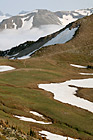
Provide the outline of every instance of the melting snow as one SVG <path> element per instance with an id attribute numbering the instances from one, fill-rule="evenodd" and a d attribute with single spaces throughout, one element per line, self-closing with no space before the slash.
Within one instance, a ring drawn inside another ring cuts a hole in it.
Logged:
<path id="1" fill-rule="evenodd" d="M 13 70 L 16 69 L 10 66 L 0 66 L 0 72 L 9 71 L 9 70 Z"/>
<path id="2" fill-rule="evenodd" d="M 76 96 L 75 97 L 76 92 L 78 89 L 74 87 L 70 87 L 69 85 L 75 86 L 78 87 L 89 88 L 93 88 L 93 78 L 91 78 L 87 79 L 73 80 L 71 80 L 61 83 L 57 83 L 45 84 L 39 84 L 38 87 L 45 90 L 53 93 L 54 95 L 54 99 L 55 99 L 61 102 L 70 104 L 74 106 L 76 106 L 89 111 L 92 112 L 93 112 L 93 103 L 89 101 L 82 98 L 80 98 Z"/>
<path id="3" fill-rule="evenodd" d="M 79 68 L 87 68 L 87 66 L 76 65 L 74 64 L 70 64 L 71 66 Z"/>
<path id="4" fill-rule="evenodd" d="M 44 116 L 34 111 L 30 111 L 30 113 L 34 115 L 42 118 L 45 119 Z"/>
<path id="5" fill-rule="evenodd" d="M 73 37 L 75 33 L 78 28 L 79 27 L 75 28 L 74 28 L 70 30 L 69 28 L 66 29 L 55 37 L 49 41 L 45 44 L 42 46 L 45 46 L 57 44 L 61 44 L 65 43 L 73 38 Z"/>
<path id="6" fill-rule="evenodd" d="M 17 29 L 17 25 L 14 23 L 13 22 L 14 28 L 15 29 Z"/>
<path id="7" fill-rule="evenodd" d="M 44 124 L 51 124 L 53 123 L 49 122 L 38 121 L 34 119 L 21 116 L 17 116 L 15 115 L 13 116 L 23 121 L 31 122 L 35 123 Z"/>
<path id="8" fill-rule="evenodd" d="M 63 136 L 51 133 L 47 131 L 39 131 L 40 135 L 43 137 L 45 137 L 49 140 L 68 140 L 66 139 L 71 140 L 77 140 L 69 137 L 67 137 Z"/>
<path id="9" fill-rule="evenodd" d="M 82 75 L 93 75 L 93 73 L 79 73 Z"/>

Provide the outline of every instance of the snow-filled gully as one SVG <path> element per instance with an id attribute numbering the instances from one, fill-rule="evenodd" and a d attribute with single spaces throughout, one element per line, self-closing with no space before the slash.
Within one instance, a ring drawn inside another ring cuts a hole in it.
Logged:
<path id="1" fill-rule="evenodd" d="M 87 110 L 93 113 L 93 103 L 89 101 L 79 97 L 75 96 L 76 92 L 79 89 L 77 88 L 76 87 L 89 88 L 93 88 L 93 78 L 88 78 L 90 79 L 84 79 L 74 80 L 70 80 L 62 83 L 58 83 L 44 84 L 39 84 L 38 87 L 45 90 L 53 93 L 54 95 L 54 99 L 55 99 L 63 103 L 66 103 L 71 105 L 76 106 L 83 109 Z M 71 86 L 75 86 L 75 87 L 71 87 Z"/>

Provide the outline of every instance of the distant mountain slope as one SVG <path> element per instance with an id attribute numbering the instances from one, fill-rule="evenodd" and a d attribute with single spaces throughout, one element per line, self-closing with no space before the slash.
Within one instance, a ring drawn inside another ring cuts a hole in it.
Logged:
<path id="1" fill-rule="evenodd" d="M 84 55 L 90 58 L 92 63 L 93 59 L 93 13 L 91 16 L 87 17 L 85 17 L 76 21 L 72 23 L 71 23 L 64 28 L 57 32 L 48 36 L 42 38 L 35 42 L 30 45 L 25 49 L 19 52 L 14 58 L 21 58 L 19 57 L 27 58 L 35 52 L 37 52 L 34 54 L 42 55 L 40 56 L 45 55 L 47 58 L 49 54 L 54 55 L 54 53 L 56 58 L 56 54 L 66 52 L 76 55 L 79 54 Z M 74 38 L 72 40 L 72 38 L 74 34 Z M 48 47 L 44 47 L 47 46 L 50 45 L 52 45 Z M 65 39 L 69 39 L 67 40 L 66 40 Z M 66 43 L 64 42 L 68 42 Z M 69 29 L 71 30 L 68 30 Z M 66 35 L 66 38 L 65 37 Z M 41 48 L 43 49 L 40 49 Z"/>
<path id="2" fill-rule="evenodd" d="M 58 11 L 54 13 L 60 18 L 60 19 L 63 25 L 65 25 L 71 22 L 84 17 L 85 16 L 90 16 L 93 12 L 93 8 L 89 9 L 84 9 L 72 11 Z"/>
<path id="3" fill-rule="evenodd" d="M 73 25 L 75 23 L 71 23 L 69 24 L 64 28 L 52 34 L 41 38 L 35 42 L 26 42 L 20 45 L 9 50 L 7 50 L 3 52 L 1 52 L 2 57 L 3 56 L 7 56 L 10 57 L 14 59 L 17 58 L 19 59 L 28 58 L 35 52 L 41 48 L 49 45 L 59 44 L 63 44 L 68 41 L 72 39 L 75 34 L 75 33 L 78 29 L 79 28 L 79 24 L 75 24 L 74 28 Z"/>
<path id="4" fill-rule="evenodd" d="M 48 47 L 46 47 L 35 53 L 35 55 L 40 56 L 44 56 L 48 57 L 49 56 L 53 56 L 53 58 L 55 58 L 59 56 L 62 60 L 61 55 L 65 56 L 64 57 L 64 60 L 66 56 L 66 60 L 70 60 L 70 56 L 73 56 L 74 61 L 75 61 L 75 57 L 78 56 L 78 62 L 79 64 L 79 60 L 83 58 L 81 56 L 83 55 L 84 60 L 81 61 L 85 61 L 85 62 L 90 59 L 90 62 L 93 63 L 93 14 L 91 15 L 78 20 L 73 23 L 72 27 L 74 27 L 79 24 L 80 25 L 78 30 L 77 30 L 76 34 L 74 38 L 68 42 L 64 44 L 60 44 L 52 45 Z M 69 57 L 67 57 L 68 55 Z"/>
<path id="5" fill-rule="evenodd" d="M 33 27 L 40 27 L 41 25 L 45 25 L 52 24 L 61 25 L 61 22 L 58 18 L 53 12 L 46 10 L 36 10 L 30 13 L 21 14 L 16 16 L 14 16 L 6 20 L 2 21 L 2 23 L 0 25 L 0 29 L 13 29 L 26 28 L 28 25 L 28 29 L 31 29 Z"/>
<path id="6" fill-rule="evenodd" d="M 63 11 L 53 12 L 46 10 L 38 9 L 40 10 L 35 10 L 31 12 L 26 11 L 28 12 L 23 11 L 18 15 L 17 16 L 13 16 L 9 18 L 5 16 L 1 16 L 0 29 L 0 50 L 3 51 L 10 49 L 23 43 L 27 41 L 37 41 L 40 37 L 44 37 L 45 36 L 53 33 L 61 29 L 67 25 L 68 24 L 72 22 L 77 20 L 78 19 L 88 15 L 88 16 L 92 14 L 93 12 L 93 7 L 92 9 L 78 10 L 67 12 L 69 11 Z M 9 19 L 4 19 L 6 18 L 8 18 Z M 3 18 L 4 20 L 2 21 Z"/>
<path id="7" fill-rule="evenodd" d="M 1 12 L 0 10 L 0 22 L 1 22 L 5 19 L 10 18 L 11 15 L 7 13 L 8 14 L 3 14 L 2 10 Z"/>
<path id="8" fill-rule="evenodd" d="M 22 28 L 27 29 L 26 27 L 28 26 L 28 29 L 30 29 L 33 27 L 40 27 L 42 25 L 47 25 L 51 24 L 60 25 L 65 25 L 69 24 L 69 23 L 81 18 L 85 16 L 88 16 L 92 14 L 93 12 L 93 8 L 91 9 L 80 10 L 70 11 L 61 11 L 53 12 L 46 10 L 41 9 L 32 11 L 33 12 L 28 12 L 22 11 L 19 15 L 11 17 L 11 18 L 5 20 L 0 23 L 0 29 L 17 29 Z"/>

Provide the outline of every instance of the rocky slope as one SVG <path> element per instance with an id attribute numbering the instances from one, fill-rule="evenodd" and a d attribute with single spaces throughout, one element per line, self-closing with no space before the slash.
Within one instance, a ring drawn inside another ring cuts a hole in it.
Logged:
<path id="1" fill-rule="evenodd" d="M 8 124 L 8 122 L 3 122 L 5 121 L 0 120 L 0 140 L 39 140 L 39 139 L 44 140 L 42 138 L 38 138 L 38 139 L 33 137 L 29 135 L 32 135 L 30 134 L 26 134 L 24 133 L 20 130 L 19 130 L 13 126 L 11 128 Z"/>
<path id="2" fill-rule="evenodd" d="M 92 14 L 93 12 L 93 8 L 91 9 L 86 9 L 71 11 L 62 11 L 52 12 L 47 10 L 43 10 L 41 9 L 30 12 L 26 12 L 26 14 L 24 11 L 19 14 L 19 15 L 11 17 L 11 18 L 4 20 L 0 23 L 0 29 L 13 29 L 26 28 L 26 26 L 29 26 L 29 30 L 30 29 L 33 27 L 40 27 L 42 25 L 56 24 L 57 25 L 66 25 L 73 21 L 74 21 L 81 18 L 85 16 L 88 16 Z M 30 25 L 27 25 L 28 24 Z"/>
<path id="3" fill-rule="evenodd" d="M 35 10 L 31 12 L 26 12 L 24 11 L 20 13 L 20 14 L 16 16 L 12 16 L 12 17 L 6 19 L 6 16 L 1 16 L 0 29 L 0 50 L 4 51 L 12 48 L 21 44 L 22 44 L 27 41 L 36 41 L 41 37 L 43 37 L 58 31 L 59 30 L 63 28 L 70 23 L 79 19 L 85 16 L 88 16 L 92 14 L 93 13 L 93 9 L 78 10 L 72 11 L 63 11 L 53 12 L 46 10 L 38 9 L 40 10 Z M 3 19 L 5 20 L 2 20 Z"/>

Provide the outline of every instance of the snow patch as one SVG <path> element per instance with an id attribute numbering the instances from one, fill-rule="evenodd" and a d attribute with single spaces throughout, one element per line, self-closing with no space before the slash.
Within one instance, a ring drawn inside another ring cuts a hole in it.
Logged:
<path id="1" fill-rule="evenodd" d="M 53 123 L 49 122 L 38 121 L 34 119 L 21 116 L 14 115 L 14 117 L 15 117 L 23 121 L 31 122 L 35 123 L 44 124 L 51 124 Z"/>
<path id="2" fill-rule="evenodd" d="M 43 137 L 45 137 L 49 140 L 68 140 L 66 139 L 71 140 L 78 140 L 73 138 L 72 138 L 59 135 L 51 133 L 47 131 L 46 131 L 42 130 L 44 131 L 39 131 L 40 135 Z"/>
<path id="3" fill-rule="evenodd" d="M 76 65 L 74 64 L 69 64 L 72 66 L 78 68 L 87 68 L 87 66 Z"/>
<path id="4" fill-rule="evenodd" d="M 73 37 L 75 33 L 78 28 L 79 27 L 75 28 L 74 28 L 70 30 L 69 28 L 66 29 L 59 34 L 55 37 L 49 41 L 45 44 L 42 46 L 47 46 L 57 44 L 61 44 L 65 43 L 73 38 Z"/>
<path id="5" fill-rule="evenodd" d="M 34 115 L 42 118 L 43 119 L 45 119 L 44 116 L 34 111 L 30 111 L 30 113 Z"/>
<path id="6" fill-rule="evenodd" d="M 13 22 L 14 28 L 15 29 L 17 29 L 17 25 L 14 23 Z"/>
<path id="7" fill-rule="evenodd" d="M 66 25 L 77 20 L 77 18 L 73 18 L 70 14 L 68 15 L 63 15 L 63 18 L 61 20 L 62 24 L 65 25 Z"/>
<path id="8" fill-rule="evenodd" d="M 8 71 L 12 70 L 16 69 L 10 66 L 0 66 L 0 72 Z"/>
<path id="9" fill-rule="evenodd" d="M 82 75 L 93 75 L 93 73 L 79 73 Z"/>
<path id="10" fill-rule="evenodd" d="M 62 44 L 70 40 L 71 38 L 72 40 L 72 38 L 75 33 L 75 32 L 78 28 L 79 27 L 75 28 L 71 30 L 70 31 L 68 27 L 65 31 L 64 31 L 59 34 L 54 38 L 49 41 L 39 48 L 28 54 L 24 56 L 16 58 L 20 60 L 22 59 L 26 59 L 30 58 L 32 54 L 41 48 L 49 45 L 60 44 Z"/>
<path id="11" fill-rule="evenodd" d="M 76 106 L 89 111 L 93 113 L 93 103 L 87 100 L 80 98 L 76 96 L 75 95 L 77 90 L 79 90 L 76 87 L 90 88 L 93 88 L 93 78 L 91 78 L 87 79 L 73 80 L 71 80 L 61 83 L 57 83 L 45 84 L 39 84 L 38 87 L 45 90 L 53 93 L 54 95 L 54 99 L 55 99 L 61 102 L 70 104 L 74 106 Z M 75 87 L 71 87 L 68 85 L 75 86 L 77 86 Z"/>
<path id="12" fill-rule="evenodd" d="M 5 24 L 5 29 L 7 29 L 7 24 Z"/>
<path id="13" fill-rule="evenodd" d="M 26 19 L 30 17 L 29 16 L 25 18 L 23 18 L 21 19 L 23 23 L 22 28 L 18 30 L 28 30 L 32 28 L 33 24 L 32 25 L 34 16 L 31 17 L 30 20 L 27 21 Z"/>

